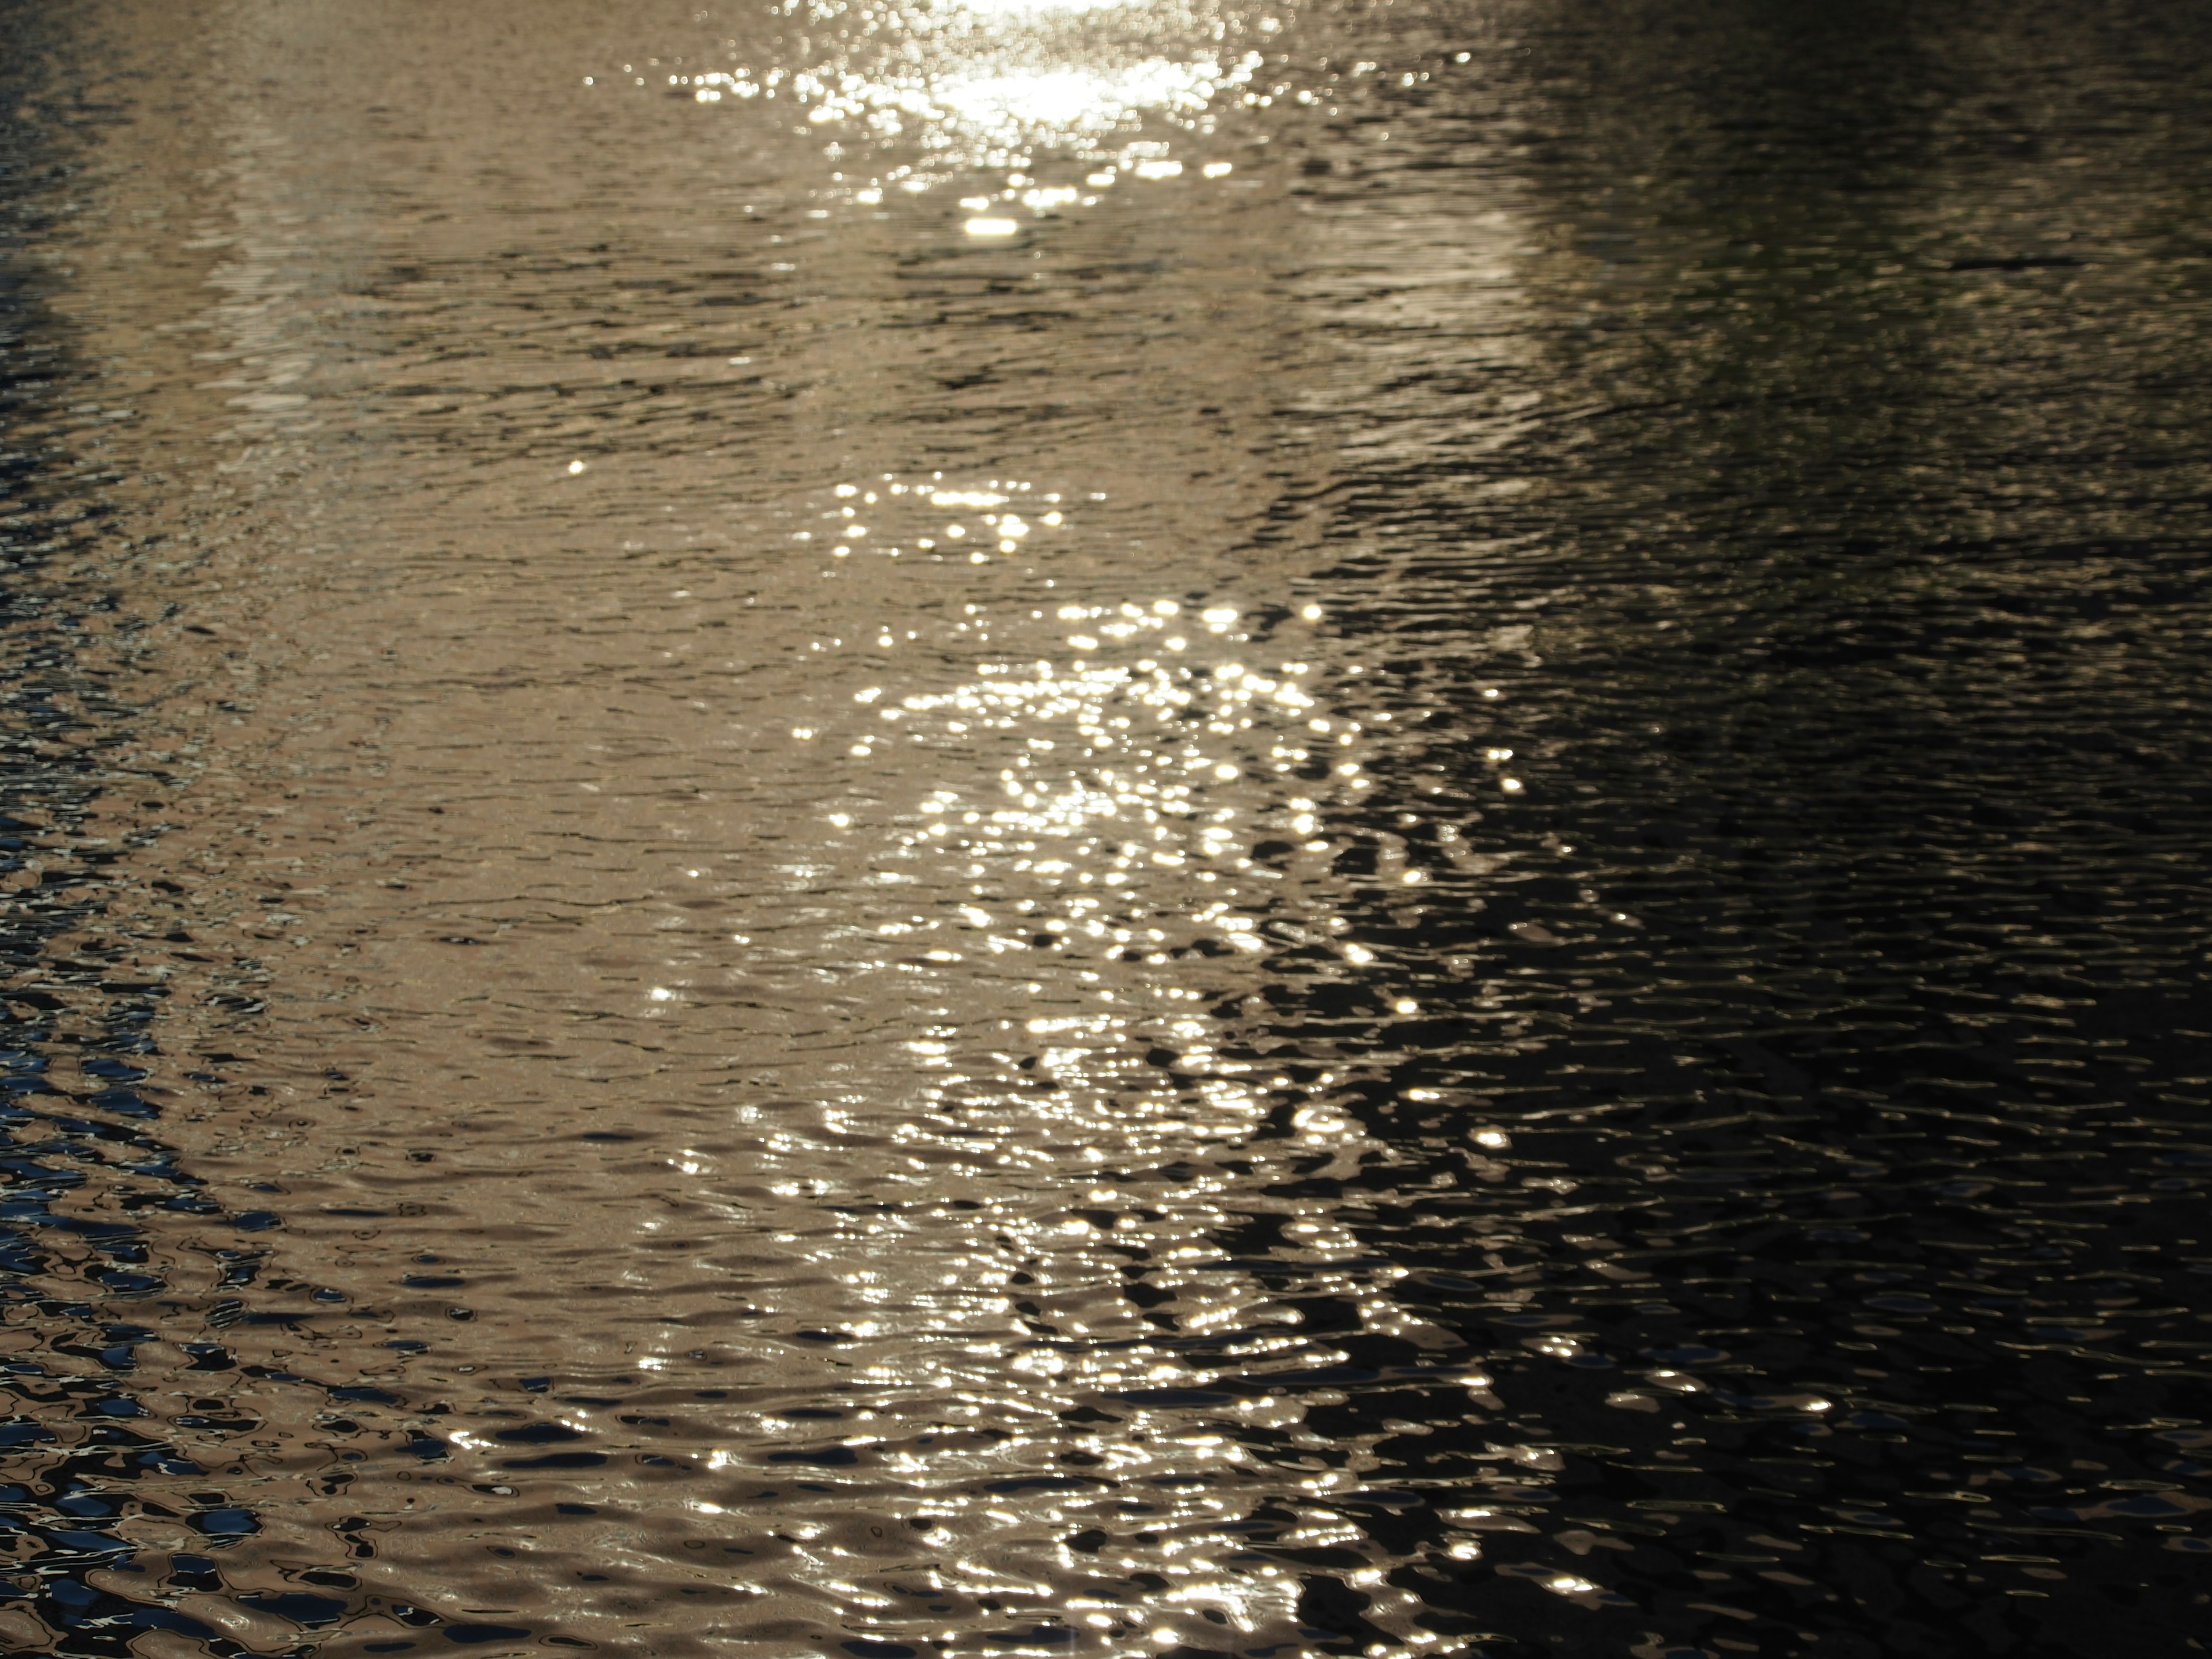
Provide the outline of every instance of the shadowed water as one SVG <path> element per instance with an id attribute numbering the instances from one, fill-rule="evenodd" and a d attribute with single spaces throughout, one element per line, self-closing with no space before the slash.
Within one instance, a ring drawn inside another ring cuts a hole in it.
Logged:
<path id="1" fill-rule="evenodd" d="M 2184 4 L 1600 3 L 832 7 L 0 0 L 0 898 L 6 1651 L 66 1655 L 1057 1655 L 2185 1656 L 2212 1631 L 2207 726 L 2212 30 Z"/>

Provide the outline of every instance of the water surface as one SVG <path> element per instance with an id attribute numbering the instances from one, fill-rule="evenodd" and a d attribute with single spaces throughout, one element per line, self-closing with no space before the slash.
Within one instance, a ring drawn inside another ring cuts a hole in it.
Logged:
<path id="1" fill-rule="evenodd" d="M 6 970 L 9 1649 L 61 1654 L 1163 1655 L 2184 1655 L 2207 1628 L 2208 805 L 2207 27 L 2184 5 L 1028 4 L 843 9 L 104 0 L 0 5 Z"/>

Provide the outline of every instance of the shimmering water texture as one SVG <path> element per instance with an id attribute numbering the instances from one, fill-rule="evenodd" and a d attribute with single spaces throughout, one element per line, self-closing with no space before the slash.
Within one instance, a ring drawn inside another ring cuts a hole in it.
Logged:
<path id="1" fill-rule="evenodd" d="M 0 0 L 0 703 L 6 1559 L 0 1649 L 73 1656 L 2184 1656 L 2212 1643 L 2209 628 L 2212 24 L 2179 0 L 1053 4 L 824 9 L 684 0 Z"/>

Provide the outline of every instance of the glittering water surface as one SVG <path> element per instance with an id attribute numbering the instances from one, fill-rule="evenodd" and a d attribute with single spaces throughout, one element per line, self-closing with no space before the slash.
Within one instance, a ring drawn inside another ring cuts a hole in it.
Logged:
<path id="1" fill-rule="evenodd" d="M 0 5 L 0 687 L 5 800 L 5 1649 L 75 1656 L 1223 1654 L 2182 1655 L 2212 1640 L 2207 724 L 2212 30 L 2185 3 L 1052 3 L 888 6 L 4 0 Z"/>

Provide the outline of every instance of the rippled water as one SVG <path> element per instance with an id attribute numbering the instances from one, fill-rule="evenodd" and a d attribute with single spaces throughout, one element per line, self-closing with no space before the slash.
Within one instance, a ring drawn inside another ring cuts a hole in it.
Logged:
<path id="1" fill-rule="evenodd" d="M 5 888 L 6 1650 L 79 1656 L 1225 1654 L 2181 1655 L 2212 1641 L 2208 936 L 2212 27 L 2182 3 L 1054 3 L 891 7 L 10 0 L 0 4 L 0 662 Z"/>

